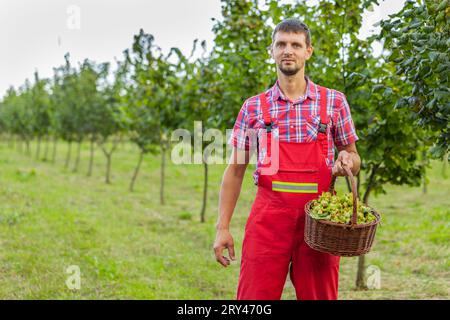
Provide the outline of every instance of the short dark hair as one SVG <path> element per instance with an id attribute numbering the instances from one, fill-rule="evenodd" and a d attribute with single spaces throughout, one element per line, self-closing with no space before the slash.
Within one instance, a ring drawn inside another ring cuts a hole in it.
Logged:
<path id="1" fill-rule="evenodd" d="M 280 31 L 283 32 L 288 32 L 301 33 L 305 34 L 307 48 L 311 45 L 311 41 L 310 30 L 306 24 L 294 18 L 290 18 L 284 20 L 277 25 L 274 30 L 272 34 L 272 43 L 273 41 L 276 33 Z"/>

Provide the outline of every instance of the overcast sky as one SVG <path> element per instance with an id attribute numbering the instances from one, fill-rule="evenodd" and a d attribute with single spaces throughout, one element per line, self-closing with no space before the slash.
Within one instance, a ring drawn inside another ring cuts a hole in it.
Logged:
<path id="1" fill-rule="evenodd" d="M 99 62 L 114 61 L 114 57 L 121 59 L 123 50 L 131 46 L 133 36 L 141 28 L 155 36 L 156 43 L 166 52 L 172 47 L 179 47 L 185 54 L 189 54 L 194 39 L 207 40 L 208 48 L 212 48 L 213 36 L 211 29 L 213 25 L 212 17 L 220 18 L 220 0 L 0 0 L 0 41 L 1 45 L 0 56 L 0 97 L 2 97 L 10 85 L 17 87 L 23 84 L 26 78 L 32 79 L 34 71 L 38 70 L 41 77 L 52 77 L 53 68 L 64 63 L 64 53 L 69 52 L 73 63 L 89 58 Z M 370 34 L 372 30 L 377 30 L 372 25 L 379 20 L 401 9 L 405 0 L 386 0 L 365 15 L 360 36 L 364 37 Z M 279 2 L 293 2 L 287 0 Z"/>

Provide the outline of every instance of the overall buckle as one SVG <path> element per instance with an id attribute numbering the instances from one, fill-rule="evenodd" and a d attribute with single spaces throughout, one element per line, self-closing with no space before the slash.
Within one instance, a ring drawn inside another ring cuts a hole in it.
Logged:
<path id="1" fill-rule="evenodd" d="M 319 130 L 317 130 L 321 133 L 326 133 L 327 125 L 328 124 L 320 123 L 319 124 Z"/>
<path id="2" fill-rule="evenodd" d="M 273 122 L 270 122 L 270 124 L 265 124 L 265 128 L 267 132 L 268 133 L 269 133 L 273 130 L 272 129 Z"/>

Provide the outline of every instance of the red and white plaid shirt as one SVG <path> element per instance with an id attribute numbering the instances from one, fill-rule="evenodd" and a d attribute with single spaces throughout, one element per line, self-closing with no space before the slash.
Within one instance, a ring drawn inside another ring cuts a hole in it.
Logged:
<path id="1" fill-rule="evenodd" d="M 278 135 L 279 141 L 290 142 L 309 142 L 316 141 L 320 119 L 318 98 L 320 94 L 317 86 L 306 76 L 306 95 L 292 102 L 282 94 L 277 81 L 274 86 L 265 92 L 270 107 L 269 111 L 272 119 L 275 123 L 273 127 Z M 327 88 L 327 114 L 329 118 L 329 124 L 327 129 L 328 143 L 328 155 L 326 162 L 330 168 L 334 163 L 334 147 L 347 145 L 359 140 L 351 117 L 350 108 L 344 94 L 336 90 Z M 249 150 L 250 146 L 247 129 L 255 129 L 258 133 L 264 129 L 264 122 L 259 97 L 257 95 L 246 99 L 238 115 L 230 138 L 228 142 L 231 146 L 241 149 Z M 254 177 L 256 183 L 258 178 L 255 171 Z"/>

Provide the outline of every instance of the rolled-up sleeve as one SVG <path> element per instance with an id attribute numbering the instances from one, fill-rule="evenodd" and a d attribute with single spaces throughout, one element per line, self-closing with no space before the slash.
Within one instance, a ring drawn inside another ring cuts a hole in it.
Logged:
<path id="1" fill-rule="evenodd" d="M 346 98 L 344 94 L 340 92 L 337 92 L 337 118 L 335 126 L 334 142 L 336 146 L 343 146 L 348 145 L 359 140 L 359 138 L 356 133 L 355 125 L 351 116 L 350 108 Z"/>

